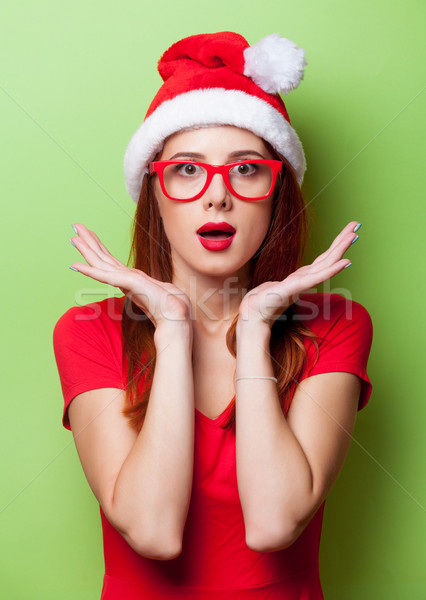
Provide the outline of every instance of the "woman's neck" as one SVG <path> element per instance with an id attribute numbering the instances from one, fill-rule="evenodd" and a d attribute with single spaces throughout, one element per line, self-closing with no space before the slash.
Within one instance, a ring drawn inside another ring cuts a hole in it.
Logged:
<path id="1" fill-rule="evenodd" d="M 181 273 L 176 273 L 173 278 L 173 283 L 187 295 L 191 303 L 191 317 L 205 330 L 213 333 L 226 325 L 227 329 L 238 312 L 240 304 L 249 284 L 248 269 L 244 269 L 232 276 L 223 277 L 201 274 L 186 276 Z"/>

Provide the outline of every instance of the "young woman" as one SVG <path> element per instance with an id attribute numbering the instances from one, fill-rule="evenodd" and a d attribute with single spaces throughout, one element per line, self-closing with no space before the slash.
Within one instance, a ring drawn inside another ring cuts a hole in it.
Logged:
<path id="1" fill-rule="evenodd" d="M 359 222 L 351 221 L 313 264 L 300 267 L 305 235 L 305 213 L 300 187 L 305 167 L 303 151 L 278 91 L 295 88 L 303 74 L 304 54 L 292 43 L 274 34 L 250 48 L 243 37 L 229 32 L 188 37 L 173 45 L 158 63 L 164 83 L 150 107 L 146 119 L 132 139 L 124 159 L 128 191 L 137 202 L 130 268 L 112 256 L 94 233 L 78 223 L 72 241 L 87 263 L 75 262 L 72 268 L 91 278 L 118 287 L 125 295 L 69 310 L 54 328 L 55 351 L 65 399 L 64 425 L 72 430 L 85 474 L 101 508 L 106 569 L 102 599 L 321 599 L 322 595 L 318 569 L 318 554 L 324 501 L 340 471 L 349 446 L 357 412 L 367 402 L 372 388 L 365 370 L 371 341 L 371 321 L 363 306 L 334 294 L 305 293 L 352 264 L 344 255 L 358 236 Z"/>

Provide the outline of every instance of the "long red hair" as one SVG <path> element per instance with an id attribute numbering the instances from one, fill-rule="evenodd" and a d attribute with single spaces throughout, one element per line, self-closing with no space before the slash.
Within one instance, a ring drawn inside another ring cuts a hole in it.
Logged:
<path id="1" fill-rule="evenodd" d="M 298 268 L 301 264 L 305 247 L 307 231 L 307 220 L 305 203 L 293 169 L 282 156 L 277 157 L 285 163 L 274 201 L 270 226 L 264 241 L 252 260 L 251 289 L 265 282 L 282 280 Z M 123 311 L 122 329 L 124 342 L 123 351 L 128 370 L 127 405 L 124 411 L 133 426 L 138 430 L 142 427 L 148 404 L 155 363 L 154 326 L 138 307 L 126 299 Z M 129 264 L 164 282 L 172 282 L 172 266 L 170 245 L 163 228 L 154 194 L 152 178 L 145 175 L 133 223 L 133 236 Z M 304 337 L 314 338 L 312 332 L 293 316 L 296 310 L 293 305 L 273 324 L 270 345 L 274 372 L 278 380 L 278 391 L 285 413 L 290 405 L 292 391 L 303 366 L 305 355 Z M 227 332 L 227 345 L 230 352 L 236 357 L 236 317 Z M 233 401 L 230 417 L 224 427 L 231 428 L 235 422 L 235 405 Z"/>

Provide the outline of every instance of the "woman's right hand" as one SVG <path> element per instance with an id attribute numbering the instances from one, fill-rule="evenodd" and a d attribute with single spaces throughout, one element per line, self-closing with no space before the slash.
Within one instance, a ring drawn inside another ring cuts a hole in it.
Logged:
<path id="1" fill-rule="evenodd" d="M 93 231 L 88 230 L 83 224 L 78 223 L 74 225 L 77 235 L 72 237 L 71 241 L 83 257 L 88 263 L 75 262 L 70 266 L 81 273 L 98 281 L 117 287 L 148 316 L 156 328 L 160 325 L 168 323 L 172 324 L 178 322 L 189 322 L 190 316 L 190 303 L 186 294 L 172 284 L 159 281 L 149 276 L 140 270 L 128 267 L 111 254 Z"/>

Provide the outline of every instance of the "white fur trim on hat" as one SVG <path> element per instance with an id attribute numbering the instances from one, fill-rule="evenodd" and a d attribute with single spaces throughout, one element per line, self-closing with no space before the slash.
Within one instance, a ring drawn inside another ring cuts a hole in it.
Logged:
<path id="1" fill-rule="evenodd" d="M 130 141 L 124 157 L 124 170 L 127 190 L 134 201 L 138 201 L 143 178 L 150 162 L 161 149 L 166 139 L 172 134 L 184 129 L 220 125 L 232 125 L 249 130 L 271 144 L 272 147 L 286 158 L 294 168 L 300 185 L 306 168 L 305 157 L 301 143 L 295 131 L 279 112 L 269 104 L 254 96 L 238 90 L 228 90 L 220 88 L 213 89 L 194 90 L 177 96 L 172 99 L 164 102 L 143 122 Z"/>

